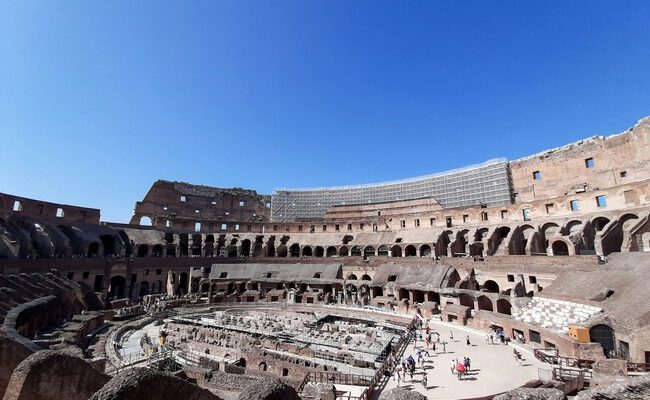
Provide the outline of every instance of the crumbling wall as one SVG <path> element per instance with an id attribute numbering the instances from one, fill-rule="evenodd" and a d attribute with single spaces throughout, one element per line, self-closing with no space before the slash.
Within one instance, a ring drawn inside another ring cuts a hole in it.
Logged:
<path id="1" fill-rule="evenodd" d="M 121 372 L 115 376 L 99 390 L 90 397 L 90 400 L 160 400 L 177 399 L 200 400 L 220 400 L 220 398 L 209 391 L 177 377 L 164 373 L 144 368 L 136 368 Z"/>
<path id="2" fill-rule="evenodd" d="M 60 399 L 73 400 L 86 400 L 96 391 L 109 381 L 109 377 L 99 372 L 79 357 L 80 351 L 76 354 L 70 350 L 63 351 L 51 350 L 45 350 L 34 353 L 21 362 L 12 374 L 3 400 L 56 400 Z"/>

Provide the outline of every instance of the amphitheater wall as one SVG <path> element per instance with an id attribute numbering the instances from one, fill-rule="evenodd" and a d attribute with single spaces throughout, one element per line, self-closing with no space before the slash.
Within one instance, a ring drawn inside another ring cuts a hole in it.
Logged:
<path id="1" fill-rule="evenodd" d="M 100 218 L 100 210 L 98 209 L 70 205 L 54 203 L 12 195 L 4 193 L 0 193 L 0 214 L 11 215 L 19 215 L 29 217 L 36 219 L 41 219 L 63 223 L 70 223 L 79 222 L 91 224 L 99 224 Z"/>
<path id="2" fill-rule="evenodd" d="M 650 153 L 650 119 L 646 118 L 629 131 L 624 133 L 607 137 L 593 137 L 550 151 L 544 152 L 511 162 L 510 165 L 514 192 L 525 202 L 537 199 L 550 198 L 582 190 L 586 186 L 593 189 L 614 187 L 631 182 L 650 179 L 650 165 L 647 158 Z M 539 180 L 532 175 L 539 171 Z"/>
<path id="3" fill-rule="evenodd" d="M 271 202 L 270 196 L 256 194 L 255 190 L 247 190 L 239 188 L 224 189 L 184 183 L 159 180 L 154 183 L 142 201 L 137 202 L 130 224 L 139 225 L 142 217 L 148 217 L 153 225 L 159 228 L 165 228 L 168 220 L 176 228 L 194 229 L 194 224 L 191 220 L 196 219 L 206 222 L 206 229 L 212 223 L 214 231 L 219 224 L 221 220 L 248 221 L 268 221 L 270 214 L 270 208 L 266 206 Z"/>

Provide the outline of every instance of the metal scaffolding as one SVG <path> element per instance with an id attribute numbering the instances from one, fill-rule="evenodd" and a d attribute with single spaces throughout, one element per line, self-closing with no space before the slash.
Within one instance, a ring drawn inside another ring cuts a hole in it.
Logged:
<path id="1" fill-rule="evenodd" d="M 380 203 L 434 197 L 444 208 L 450 208 L 482 204 L 489 206 L 497 206 L 511 203 L 512 190 L 508 162 L 503 158 L 490 160 L 484 163 L 431 175 L 396 181 L 362 185 L 306 189 L 278 189 L 272 195 L 272 221 L 287 222 L 322 218 L 328 208 L 338 205 L 354 205 Z"/>

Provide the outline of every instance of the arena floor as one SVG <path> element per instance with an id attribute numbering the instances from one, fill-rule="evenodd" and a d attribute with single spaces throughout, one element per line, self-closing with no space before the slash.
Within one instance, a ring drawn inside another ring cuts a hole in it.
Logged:
<path id="1" fill-rule="evenodd" d="M 422 386 L 423 371 L 418 366 L 411 382 L 408 374 L 405 382 L 402 376 L 400 387 L 412 389 L 425 395 L 430 399 L 448 399 L 471 398 L 504 392 L 522 385 L 527 382 L 549 374 L 550 366 L 537 360 L 529 349 L 518 344 L 503 345 L 486 343 L 485 333 L 456 325 L 433 320 L 428 323 L 432 331 L 440 333 L 440 340 L 446 342 L 446 354 L 442 350 L 442 346 L 438 344 L 435 353 L 429 350 L 430 357 L 425 357 L 425 363 L 428 389 Z M 461 359 L 468 356 L 471 360 L 471 370 L 463 381 L 450 371 L 451 360 Z M 405 351 L 403 357 L 411 355 L 415 358 L 417 349 L 424 349 L 424 342 L 418 340 L 416 349 L 411 342 Z M 513 356 L 513 346 L 523 354 L 524 361 L 521 366 Z M 397 387 L 396 377 L 392 376 L 382 391 Z M 471 346 L 466 345 L 466 335 L 470 335 Z M 452 332 L 454 339 L 450 341 L 450 332 Z"/>

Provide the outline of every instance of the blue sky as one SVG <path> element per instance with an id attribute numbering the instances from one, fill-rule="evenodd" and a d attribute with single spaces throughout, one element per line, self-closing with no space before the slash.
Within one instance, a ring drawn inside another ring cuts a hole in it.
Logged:
<path id="1" fill-rule="evenodd" d="M 102 220 L 127 222 L 134 206 L 157 178 L 225 187 L 246 187 L 270 194 L 277 187 L 308 187 L 364 183 L 417 176 L 478 163 L 494 157 L 517 158 L 596 134 L 613 134 L 625 130 L 650 113 L 650 30 L 648 1 L 301 1 L 123 1 L 111 2 L 0 1 L 0 192 L 102 209 Z"/>

